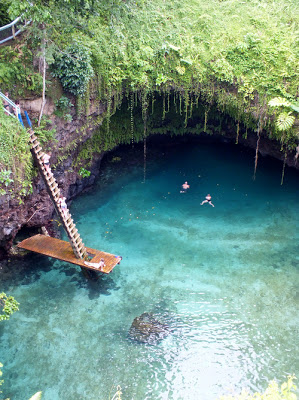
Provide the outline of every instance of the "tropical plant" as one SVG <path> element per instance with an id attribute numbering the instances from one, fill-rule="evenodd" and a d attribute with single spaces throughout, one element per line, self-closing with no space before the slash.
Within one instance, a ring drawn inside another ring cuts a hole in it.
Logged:
<path id="1" fill-rule="evenodd" d="M 81 95 L 85 93 L 88 83 L 94 72 L 92 67 L 90 54 L 87 48 L 82 45 L 77 43 L 68 47 L 63 53 L 57 52 L 54 56 L 54 62 L 52 66 L 52 75 L 59 78 L 63 87 L 66 91 L 76 95 Z"/>
<path id="2" fill-rule="evenodd" d="M 280 97 L 275 97 L 268 102 L 269 106 L 278 108 L 281 110 L 277 117 L 276 124 L 278 130 L 283 132 L 289 130 L 293 125 L 295 121 L 295 117 L 292 112 L 287 110 L 291 110 L 290 109 L 298 113 L 299 111 L 299 106 L 296 104 L 291 103 L 291 102 L 284 98 Z"/>
<path id="3" fill-rule="evenodd" d="M 57 100 L 55 102 L 56 109 L 54 113 L 59 117 L 70 118 L 65 116 L 69 115 L 70 108 L 74 106 L 70 100 L 67 96 L 63 95 Z M 70 119 L 69 123 L 71 121 Z"/>
<path id="4" fill-rule="evenodd" d="M 90 176 L 91 174 L 91 172 L 90 171 L 85 169 L 86 168 L 81 167 L 78 173 L 82 178 L 85 178 Z"/>
<path id="5" fill-rule="evenodd" d="M 4 170 L 4 169 L 0 171 L 0 185 L 3 184 L 4 184 L 5 187 L 9 186 L 12 182 L 13 184 L 13 179 L 10 178 L 12 171 L 10 170 Z"/>
<path id="6" fill-rule="evenodd" d="M 293 115 L 293 111 L 299 112 L 299 106 L 290 102 L 290 101 L 284 98 L 280 97 L 275 97 L 269 101 L 268 105 L 275 108 L 279 110 L 279 112 L 275 122 L 276 129 L 280 134 L 280 140 L 282 144 L 282 149 L 284 152 L 284 159 L 282 173 L 281 182 L 281 186 L 283 183 L 285 170 L 285 166 L 287 157 L 287 150 L 292 149 L 296 147 L 296 141 L 299 137 L 299 132 L 293 131 L 293 127 L 295 120 L 295 116 Z M 294 110 L 290 112 L 289 110 Z"/>
<path id="7" fill-rule="evenodd" d="M 12 197 L 17 198 L 24 196 L 32 190 L 31 180 L 33 171 L 32 158 L 29 145 L 29 134 L 21 125 L 16 118 L 6 115 L 0 106 L 0 171 L 0 194 L 8 194 Z"/>
<path id="8" fill-rule="evenodd" d="M 11 22 L 11 21 L 8 14 L 8 8 L 9 4 L 8 0 L 2 0 L 0 4 L 0 27 L 5 25 Z"/>
<path id="9" fill-rule="evenodd" d="M 10 318 L 10 317 L 14 312 L 19 310 L 19 303 L 15 300 L 13 296 L 8 296 L 3 292 L 1 293 L 0 294 L 0 306 L 1 310 L 0 311 L 1 312 L 0 317 L 0 321 L 7 320 Z"/>

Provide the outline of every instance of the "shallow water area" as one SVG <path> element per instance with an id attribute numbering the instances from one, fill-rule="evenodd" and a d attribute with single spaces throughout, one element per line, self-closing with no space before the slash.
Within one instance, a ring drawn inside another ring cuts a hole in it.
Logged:
<path id="1" fill-rule="evenodd" d="M 19 300 L 20 309 L 10 320 L 0 324 L 1 349 L 0 360 L 3 364 L 3 395 L 14 400 L 28 399 L 38 390 L 43 390 L 43 400 L 108 399 L 115 393 L 117 385 L 122 386 L 122 399 L 215 400 L 222 394 L 239 393 L 244 386 L 251 391 L 264 390 L 269 380 L 276 378 L 281 383 L 288 374 L 298 373 L 298 285 L 299 281 L 298 230 L 299 215 L 298 194 L 298 172 L 287 168 L 284 185 L 280 186 L 281 164 L 269 158 L 260 158 L 256 177 L 253 181 L 254 153 L 237 145 L 196 142 L 149 147 L 145 182 L 142 150 L 138 147 L 117 151 L 107 157 L 101 176 L 93 190 L 77 198 L 71 205 L 71 213 L 85 244 L 90 247 L 120 255 L 124 258 L 109 276 L 100 276 L 98 281 L 87 281 L 76 266 L 31 254 L 22 263 L 12 262 L 13 273 L 1 274 L 1 289 Z M 153 313 L 157 319 L 169 326 L 170 334 L 156 345 L 143 344 L 129 340 L 128 333 L 134 318 L 145 312 Z M 191 186 L 187 193 L 180 193 L 180 186 L 186 179 Z M 207 204 L 199 205 L 210 192 L 214 208 Z"/>

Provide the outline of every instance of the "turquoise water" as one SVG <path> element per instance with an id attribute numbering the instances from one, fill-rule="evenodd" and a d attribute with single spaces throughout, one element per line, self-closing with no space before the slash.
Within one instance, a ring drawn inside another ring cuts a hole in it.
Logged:
<path id="1" fill-rule="evenodd" d="M 109 162 L 114 155 L 109 155 L 104 170 L 93 191 L 82 195 L 71 204 L 71 211 L 86 246 L 122 255 L 124 260 L 110 275 L 101 277 L 97 282 L 86 281 L 78 267 L 33 254 L 28 256 L 24 262 L 11 262 L 11 269 L 0 276 L 2 289 L 20 301 L 20 311 L 0 326 L 1 347 L 0 360 L 4 365 L 3 395 L 15 400 L 26 400 L 38 390 L 43 390 L 43 400 L 104 400 L 115 394 L 117 384 L 122 387 L 123 399 L 214 400 L 222 394 L 237 393 L 244 387 L 251 391 L 264 390 L 268 381 L 275 378 L 281 383 L 289 373 L 298 373 L 298 228 L 299 217 L 298 192 L 298 173 L 287 168 L 284 185 L 280 186 L 281 163 L 260 157 L 256 180 L 252 179 L 255 153 L 224 143 L 220 145 L 196 142 L 159 148 L 148 153 L 147 178 L 144 184 L 142 156 L 137 147 L 125 155 L 120 149 L 115 154 L 123 159 L 118 162 Z M 152 312 L 158 320 L 169 325 L 171 333 L 157 345 L 140 344 L 129 339 L 128 334 L 133 319 L 145 312 Z M 211 193 L 215 209 L 207 204 L 199 206 L 207 193 Z M 187 179 L 191 187 L 187 193 L 179 194 L 180 186 Z"/>

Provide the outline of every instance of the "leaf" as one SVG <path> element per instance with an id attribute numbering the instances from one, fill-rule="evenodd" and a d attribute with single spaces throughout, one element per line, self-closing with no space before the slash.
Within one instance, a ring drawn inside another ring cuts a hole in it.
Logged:
<path id="1" fill-rule="evenodd" d="M 291 106 L 291 103 L 287 100 L 284 98 L 280 97 L 276 97 L 272 99 L 268 102 L 268 104 L 269 106 L 274 107 L 278 107 L 282 106 L 289 107 Z"/>
<path id="2" fill-rule="evenodd" d="M 295 118 L 292 114 L 291 116 L 291 112 L 283 112 L 279 114 L 276 124 L 279 131 L 285 131 L 291 128 L 295 120 Z"/>
<path id="3" fill-rule="evenodd" d="M 299 112 L 299 106 L 298 106 L 291 104 L 290 105 L 290 106 L 294 111 Z"/>
<path id="4" fill-rule="evenodd" d="M 189 59 L 180 59 L 180 62 L 184 63 L 188 65 L 192 65 L 192 61 Z"/>

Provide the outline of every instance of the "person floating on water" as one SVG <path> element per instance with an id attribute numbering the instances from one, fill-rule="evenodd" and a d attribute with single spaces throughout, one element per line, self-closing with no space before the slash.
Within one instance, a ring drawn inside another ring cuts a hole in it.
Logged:
<path id="1" fill-rule="evenodd" d="M 205 200 L 201 202 L 203 203 L 199 204 L 202 205 L 206 203 L 208 203 L 213 207 L 214 207 L 213 203 L 211 201 L 211 196 L 209 193 L 205 198 Z"/>
<path id="2" fill-rule="evenodd" d="M 103 258 L 101 258 L 100 262 L 96 263 L 84 261 L 84 264 L 90 267 L 93 267 L 100 270 L 102 272 L 104 267 L 106 266 Z"/>
<path id="3" fill-rule="evenodd" d="M 191 188 L 190 187 L 190 186 L 187 181 L 183 184 L 182 183 L 182 188 L 180 192 L 181 193 L 186 193 L 187 189 Z"/>

